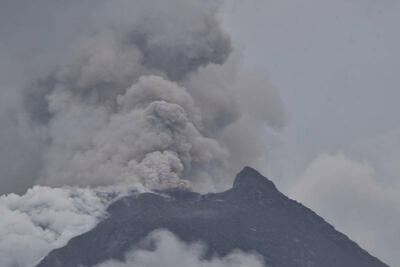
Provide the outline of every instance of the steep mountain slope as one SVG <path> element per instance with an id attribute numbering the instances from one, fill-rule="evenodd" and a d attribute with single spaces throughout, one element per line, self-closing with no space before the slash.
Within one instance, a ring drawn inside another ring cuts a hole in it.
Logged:
<path id="1" fill-rule="evenodd" d="M 74 238 L 64 247 L 52 251 L 37 267 L 59 267 L 91 266 L 109 259 L 124 259 L 124 255 L 155 229 L 168 229 L 185 242 L 202 241 L 208 246 L 207 257 L 217 254 L 223 256 L 235 249 L 240 249 L 246 252 L 256 252 L 263 256 L 266 264 L 281 267 L 305 266 L 328 267 L 332 266 L 349 267 L 388 266 L 369 254 L 343 234 L 337 231 L 314 212 L 295 201 L 291 200 L 278 191 L 273 183 L 253 169 L 246 167 L 237 176 L 232 189 L 220 193 L 203 195 L 178 189 L 160 192 L 160 194 L 148 193 L 126 197 L 116 202 L 109 207 L 110 216 L 89 232 Z"/>

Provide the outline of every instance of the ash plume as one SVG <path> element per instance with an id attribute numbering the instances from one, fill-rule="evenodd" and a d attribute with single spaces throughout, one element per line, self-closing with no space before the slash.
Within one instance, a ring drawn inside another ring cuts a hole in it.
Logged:
<path id="1" fill-rule="evenodd" d="M 217 17 L 217 9 L 208 3 L 194 0 L 177 0 L 166 2 L 155 1 L 120 1 L 98 5 L 87 33 L 80 37 L 74 48 L 75 56 L 63 63 L 46 75 L 37 79 L 24 91 L 24 105 L 34 127 L 45 129 L 47 144 L 43 149 L 43 163 L 38 180 L 39 184 L 53 186 L 73 185 L 94 187 L 121 184 L 152 189 L 157 189 L 185 185 L 201 191 L 212 191 L 219 190 L 228 184 L 224 177 L 232 177 L 230 166 L 235 160 L 230 147 L 235 141 L 224 142 L 226 128 L 235 133 L 239 127 L 229 127 L 240 121 L 253 103 L 241 100 L 241 91 L 252 90 L 247 85 L 259 90 L 262 97 L 269 89 L 249 83 L 238 89 L 238 61 L 233 58 L 238 56 L 231 53 L 233 46 L 229 37 L 222 29 Z M 273 114 L 272 124 L 282 119 L 281 101 L 276 105 L 263 107 L 264 102 L 256 102 L 256 112 Z"/>
<path id="2" fill-rule="evenodd" d="M 0 184 L 0 208 L 7 218 L 1 221 L 0 242 L 0 266 L 32 266 L 51 250 L 64 244 L 72 237 L 88 230 L 101 219 L 110 200 L 98 192 L 114 192 L 118 195 L 134 190 L 145 191 L 175 187 L 189 187 L 200 192 L 219 191 L 230 186 L 235 173 L 246 164 L 254 164 L 263 154 L 260 135 L 265 127 L 279 128 L 283 122 L 283 106 L 278 94 L 262 79 L 253 79 L 241 66 L 240 53 L 222 28 L 218 16 L 218 5 L 215 1 L 175 0 L 58 1 L 42 0 L 24 4 L 14 1 L 5 0 L 10 12 L 28 23 L 13 30 L 14 20 L 5 15 L 0 18 L 9 23 L 13 36 L 0 45 L 0 56 L 7 55 L 0 63 L 0 158 L 1 177 Z M 29 255 L 22 253 L 24 244 L 29 244 L 35 248 Z M 247 92 L 257 92 L 257 101 L 252 100 Z M 15 66 L 6 66 L 3 62 L 14 62 Z"/>

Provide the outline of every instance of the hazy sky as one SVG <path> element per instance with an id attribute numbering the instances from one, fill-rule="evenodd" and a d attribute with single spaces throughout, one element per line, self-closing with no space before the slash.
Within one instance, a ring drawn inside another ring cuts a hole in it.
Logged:
<path id="1" fill-rule="evenodd" d="M 398 32 L 400 4 L 398 1 L 371 1 L 359 0 L 319 1 L 315 0 L 297 1 L 278 0 L 261 1 L 251 0 L 246 2 L 234 1 L 226 8 L 226 24 L 235 39 L 243 45 L 245 63 L 248 67 L 262 70 L 268 78 L 272 86 L 278 89 L 286 105 L 289 122 L 283 133 L 285 146 L 304 154 L 304 162 L 322 152 L 333 152 L 343 149 L 361 139 L 372 138 L 400 127 L 399 106 L 400 93 L 399 86 L 400 62 L 400 36 Z"/>
<path id="2" fill-rule="evenodd" d="M 251 123 L 245 122 L 235 128 L 239 137 L 246 125 L 252 130 L 260 117 L 273 125 L 274 109 L 281 122 L 281 108 L 277 91 L 284 104 L 286 123 L 281 130 L 256 130 L 244 132 L 255 136 L 260 131 L 267 151 L 257 167 L 278 185 L 280 190 L 310 207 L 373 254 L 393 266 L 400 266 L 400 178 L 400 82 L 400 37 L 398 28 L 400 24 L 400 2 L 395 0 L 306 0 L 300 1 L 278 0 L 226 0 L 220 13 L 223 26 L 231 36 L 234 44 L 241 49 L 245 69 L 262 76 L 267 82 L 264 94 L 260 85 L 250 93 L 256 95 L 250 98 L 243 89 L 239 94 L 256 120 Z M 24 102 L 20 97 L 21 88 L 56 64 L 75 52 L 72 46 L 86 28 L 94 1 L 56 1 L 46 0 L 28 1 L 0 0 L 0 134 L 0 185 L 21 193 L 35 183 L 41 165 L 42 133 L 32 132 L 21 111 Z M 236 154 L 253 141 L 250 136 L 236 147 Z M 214 92 L 213 82 L 219 79 L 211 75 L 207 95 Z M 199 84 L 213 72 L 212 68 L 197 80 Z M 224 105 L 230 107 L 230 100 L 221 95 Z M 244 162 L 248 154 L 244 153 L 240 162 Z M 103 19 L 92 14 L 91 20 Z M 8 190 L 0 188 L 0 193 Z M 266 100 L 263 108 L 263 96 Z"/>
<path id="3" fill-rule="evenodd" d="M 268 154 L 264 170 L 278 185 L 280 189 L 310 206 L 343 231 L 388 263 L 394 266 L 400 266 L 400 258 L 397 254 L 400 248 L 400 211 L 399 207 L 400 183 L 400 92 L 399 88 L 400 66 L 400 36 L 398 31 L 400 23 L 400 2 L 392 0 L 375 1 L 371 0 L 346 0 L 330 1 L 308 0 L 301 1 L 273 0 L 264 1 L 251 0 L 247 1 L 230 1 L 223 12 L 224 23 L 235 40 L 242 45 L 245 64 L 248 68 L 255 68 L 267 77 L 271 85 L 279 91 L 284 102 L 288 119 L 286 127 L 277 136 L 277 144 Z"/>

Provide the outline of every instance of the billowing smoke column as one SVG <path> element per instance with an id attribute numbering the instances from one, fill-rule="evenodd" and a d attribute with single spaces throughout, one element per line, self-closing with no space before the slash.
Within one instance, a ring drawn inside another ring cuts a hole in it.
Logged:
<path id="1" fill-rule="evenodd" d="M 232 45 L 229 37 L 221 28 L 216 16 L 216 9 L 206 2 L 191 0 L 175 0 L 171 1 L 122 1 L 107 4 L 97 10 L 102 18 L 95 20 L 89 34 L 81 38 L 77 45 L 75 57 L 45 77 L 41 78 L 26 90 L 24 102 L 33 123 L 46 129 L 48 144 L 44 151 L 43 168 L 40 174 L 39 184 L 52 186 L 73 185 L 93 187 L 120 184 L 138 186 L 150 189 L 187 185 L 199 190 L 215 190 L 223 186 L 222 178 L 229 176 L 227 161 L 230 156 L 229 145 L 223 141 L 223 131 L 239 118 L 240 112 L 236 89 L 230 77 L 225 77 L 227 72 L 234 73 L 231 66 L 223 66 L 232 51 Z"/>
<path id="2" fill-rule="evenodd" d="M 225 153 L 221 146 L 213 139 L 204 136 L 201 132 L 201 116 L 194 105 L 194 101 L 184 88 L 159 76 L 141 76 L 136 83 L 114 99 L 105 99 L 115 102 L 111 108 L 97 102 L 94 106 L 89 104 L 69 91 L 61 90 L 56 90 L 47 96 L 51 118 L 49 122 L 49 127 L 52 144 L 46 151 L 44 175 L 41 183 L 53 186 L 60 186 L 65 184 L 87 186 L 111 185 L 121 183 L 125 184 L 142 185 L 149 189 L 171 187 L 178 186 L 186 171 L 186 177 L 192 176 L 191 170 L 196 168 L 202 170 L 208 165 L 223 166 Z M 70 125 L 72 132 L 64 127 Z"/>
<path id="3" fill-rule="evenodd" d="M 267 87 L 264 80 L 253 79 L 240 71 L 239 53 L 232 53 L 233 46 L 229 37 L 222 29 L 217 18 L 217 5 L 211 1 L 183 0 L 119 0 L 115 1 L 89 1 L 85 5 L 93 5 L 84 25 L 71 45 L 73 51 L 48 73 L 33 80 L 22 93 L 23 112 L 16 114 L 22 118 L 18 124 L 6 121 L 17 134 L 0 140 L 3 147 L 13 147 L 23 170 L 11 167 L 2 184 L 9 186 L 6 192 L 27 190 L 23 186 L 38 185 L 21 197 L 13 194 L 0 197 L 0 208 L 7 219 L 1 222 L 0 257 L 5 265 L 30 266 L 52 249 L 63 245 L 73 236 L 86 231 L 102 217 L 109 200 L 102 197 L 114 191 L 119 195 L 132 189 L 143 191 L 179 186 L 188 187 L 198 191 L 214 191 L 229 187 L 235 172 L 245 164 L 252 164 L 260 155 L 262 146 L 257 132 L 268 124 L 280 128 L 282 121 L 282 107 L 279 97 L 273 89 Z M 24 244 L 32 244 L 37 250 L 28 255 L 20 256 Z M 0 151 L 1 158 L 8 158 L 6 151 Z"/>

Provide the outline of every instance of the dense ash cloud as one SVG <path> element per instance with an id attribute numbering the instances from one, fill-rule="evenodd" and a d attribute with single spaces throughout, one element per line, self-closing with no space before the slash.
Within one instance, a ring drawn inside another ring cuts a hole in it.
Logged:
<path id="1" fill-rule="evenodd" d="M 240 66 L 240 52 L 232 53 L 234 47 L 227 33 L 222 29 L 217 16 L 218 9 L 215 4 L 193 0 L 176 0 L 166 3 L 162 1 L 120 1 L 111 3 L 99 2 L 93 5 L 93 10 L 87 14 L 87 23 L 79 33 L 70 49 L 69 57 L 63 57 L 54 68 L 33 79 L 22 93 L 22 103 L 31 128 L 40 134 L 33 140 L 40 140 L 39 154 L 35 179 L 37 184 L 53 186 L 103 186 L 121 184 L 148 189 L 188 186 L 200 191 L 213 191 L 227 188 L 239 166 L 252 163 L 262 155 L 262 146 L 257 130 L 268 125 L 277 129 L 283 125 L 283 106 L 278 94 L 264 80 L 245 73 Z M 243 146 L 237 147 L 241 139 L 246 139 L 244 128 L 256 130 L 248 147 Z"/>
<path id="2" fill-rule="evenodd" d="M 115 261 L 109 261 L 95 266 L 98 267 L 126 267 L 130 266 L 141 267 L 173 267 L 177 266 L 194 267 L 261 267 L 265 266 L 261 257 L 254 254 L 244 253 L 240 251 L 236 251 L 222 258 L 214 257 L 208 260 L 204 258 L 205 248 L 201 243 L 186 244 L 175 236 L 170 232 L 162 230 L 158 230 L 150 234 L 143 242 L 142 246 L 149 249 L 142 249 L 134 250 L 126 255 L 125 262 Z"/>
<path id="3" fill-rule="evenodd" d="M 51 120 L 50 131 L 52 137 L 52 145 L 47 149 L 45 174 L 42 183 L 54 186 L 60 186 L 65 184 L 87 186 L 111 185 L 121 183 L 127 184 L 131 183 L 142 185 L 150 189 L 172 187 L 177 186 L 185 171 L 189 173 L 192 167 L 204 168 L 208 165 L 217 167 L 223 164 L 225 152 L 216 141 L 201 134 L 196 112 L 192 99 L 185 89 L 158 76 L 142 76 L 137 83 L 128 89 L 125 94 L 117 96 L 116 103 L 116 113 L 111 113 L 103 106 L 89 106 L 75 102 L 74 95 L 67 91 L 57 91 L 49 96 L 49 106 L 55 117 Z"/>
<path id="4" fill-rule="evenodd" d="M 262 155 L 263 145 L 258 131 L 265 127 L 279 129 L 283 122 L 283 106 L 278 94 L 264 79 L 252 79 L 241 66 L 240 51 L 236 49 L 229 36 L 221 27 L 218 17 L 218 4 L 213 1 L 181 0 L 164 1 L 158 0 L 68 1 L 39 0 L 32 3 L 5 0 L 0 5 L 0 35 L 10 37 L 0 43 L 0 159 L 0 194 L 17 193 L 0 196 L 0 209 L 5 219 L 0 222 L 0 266 L 31 266 L 54 248 L 64 245 L 72 237 L 90 229 L 101 219 L 109 202 L 99 195 L 99 191 L 123 193 L 133 189 L 143 191 L 173 187 L 190 187 L 198 191 L 218 191 L 230 186 L 235 173 L 245 165 L 254 163 Z M 237 256 L 207 262 L 210 266 L 228 263 Z M 195 264 L 204 264 L 198 258 L 201 253 L 196 251 L 189 255 Z M 258 92 L 256 101 L 248 95 Z M 175 240 L 176 250 L 183 248 Z M 246 266 L 246 260 L 236 266 Z"/>

